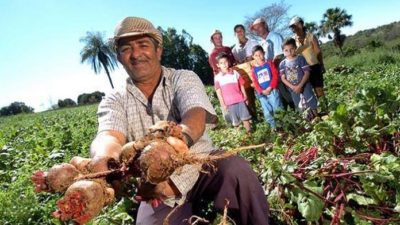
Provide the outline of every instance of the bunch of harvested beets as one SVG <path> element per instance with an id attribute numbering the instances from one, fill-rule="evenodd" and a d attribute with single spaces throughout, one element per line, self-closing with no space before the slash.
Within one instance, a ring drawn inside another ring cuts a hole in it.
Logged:
<path id="1" fill-rule="evenodd" d="M 52 214 L 57 218 L 63 221 L 73 221 L 79 224 L 85 224 L 100 213 L 103 207 L 111 203 L 115 198 L 115 191 L 111 185 L 110 178 L 123 180 L 129 177 L 138 177 L 141 184 L 148 184 L 155 185 L 168 179 L 170 175 L 187 164 L 197 165 L 200 172 L 202 163 L 209 163 L 220 157 L 214 157 L 206 155 L 193 154 L 189 153 L 188 148 L 183 140 L 182 127 L 173 122 L 161 121 L 150 128 L 148 134 L 139 140 L 124 145 L 118 162 L 112 160 L 108 161 L 109 171 L 99 171 L 93 160 L 89 158 L 73 157 L 69 163 L 64 163 L 55 165 L 46 172 L 40 171 L 35 172 L 31 178 L 35 186 L 35 191 L 55 192 L 64 193 L 64 195 L 57 203 L 58 209 Z M 171 141 L 178 144 L 170 145 Z"/>

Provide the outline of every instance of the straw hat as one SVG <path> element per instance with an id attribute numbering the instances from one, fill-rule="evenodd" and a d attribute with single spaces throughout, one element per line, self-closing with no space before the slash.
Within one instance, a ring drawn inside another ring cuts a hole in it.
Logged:
<path id="1" fill-rule="evenodd" d="M 155 28 L 151 22 L 143 18 L 137 17 L 127 17 L 124 19 L 116 26 L 113 39 L 116 44 L 117 44 L 119 39 L 126 37 L 138 36 L 143 35 L 148 35 L 155 39 L 161 46 L 163 41 L 160 31 Z"/>

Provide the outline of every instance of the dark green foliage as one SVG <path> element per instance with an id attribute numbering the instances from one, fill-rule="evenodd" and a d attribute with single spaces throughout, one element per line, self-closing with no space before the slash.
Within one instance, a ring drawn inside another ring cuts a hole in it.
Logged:
<path id="1" fill-rule="evenodd" d="M 360 53 L 360 49 L 350 46 L 351 47 L 347 47 L 343 49 L 343 55 L 346 56 L 352 56 Z"/>
<path id="2" fill-rule="evenodd" d="M 96 92 L 89 93 L 85 93 L 78 96 L 77 101 L 78 101 L 78 105 L 91 104 L 95 103 L 99 103 L 105 95 L 103 92 L 96 91 Z"/>
<path id="3" fill-rule="evenodd" d="M 78 105 L 76 103 L 76 102 L 69 98 L 62 100 L 58 100 L 58 104 L 57 102 L 58 108 L 70 107 Z"/>
<path id="4" fill-rule="evenodd" d="M 373 41 L 386 43 L 394 41 L 399 39 L 400 35 L 400 22 L 394 22 L 389 24 L 381 26 L 371 29 L 360 31 L 351 36 L 350 35 L 346 41 L 348 45 L 351 45 L 357 48 L 361 48 L 365 47 L 370 43 Z"/>
<path id="5" fill-rule="evenodd" d="M 378 40 L 372 40 L 367 44 L 368 48 L 373 49 L 378 48 L 383 46 L 383 42 L 382 42 Z"/>
<path id="6" fill-rule="evenodd" d="M 213 77 L 211 69 L 208 63 L 208 55 L 206 51 L 199 45 L 193 43 L 193 37 L 188 33 L 184 29 L 180 35 L 174 28 L 168 28 L 166 31 L 159 27 L 159 29 L 163 36 L 163 53 L 161 61 L 161 64 L 167 67 L 171 67 L 177 69 L 186 69 L 194 71 L 200 78 L 204 84 L 213 84 Z"/>
<path id="7" fill-rule="evenodd" d="M 4 116 L 15 115 L 22 113 L 31 113 L 35 110 L 31 107 L 26 105 L 25 103 L 21 102 L 14 102 L 9 105 L 10 106 L 2 107 L 0 110 L 0 116 Z"/>

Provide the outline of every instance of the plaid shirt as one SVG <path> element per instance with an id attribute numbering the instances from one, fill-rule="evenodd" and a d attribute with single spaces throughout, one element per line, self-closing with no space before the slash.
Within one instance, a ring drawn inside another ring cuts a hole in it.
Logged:
<path id="1" fill-rule="evenodd" d="M 203 85 L 197 75 L 191 71 L 185 70 L 178 70 L 162 67 L 162 76 L 161 81 L 156 89 L 151 104 L 144 94 L 135 86 L 130 78 L 127 79 L 126 89 L 109 94 L 100 104 L 98 110 L 98 117 L 99 125 L 98 132 L 113 130 L 123 133 L 129 142 L 137 140 L 144 136 L 147 132 L 149 127 L 161 120 L 173 121 L 180 123 L 183 115 L 189 110 L 195 107 L 201 107 L 206 110 L 207 114 L 206 118 L 207 128 L 215 121 L 216 114 L 207 96 Z M 184 202 L 186 195 L 194 185 L 198 178 L 199 172 L 197 166 L 187 165 L 182 168 L 184 169 L 175 172 L 170 178 L 174 183 L 182 195 L 182 198 L 172 200 L 172 205 L 175 203 L 181 204 Z M 192 152 L 201 153 L 206 153 L 213 150 L 212 142 L 205 131 L 203 135 L 190 149 Z"/>

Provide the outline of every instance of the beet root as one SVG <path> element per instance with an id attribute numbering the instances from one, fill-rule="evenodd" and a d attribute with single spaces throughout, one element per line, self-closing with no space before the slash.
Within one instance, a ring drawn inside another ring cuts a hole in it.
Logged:
<path id="1" fill-rule="evenodd" d="M 89 165 L 92 159 L 88 158 L 86 158 L 78 156 L 74 156 L 70 161 L 70 165 L 71 164 L 77 168 L 82 174 L 86 174 L 90 172 L 89 169 Z"/>
<path id="2" fill-rule="evenodd" d="M 98 215 L 103 207 L 111 202 L 114 198 L 114 191 L 112 188 L 108 188 L 100 182 L 85 180 L 81 180 L 72 184 L 67 190 L 63 198 L 57 202 L 58 209 L 53 214 L 54 217 L 58 218 L 63 221 L 72 220 L 79 224 L 85 224 L 93 218 Z"/>
<path id="3" fill-rule="evenodd" d="M 172 136 L 181 139 L 183 139 L 182 128 L 181 126 L 172 121 L 159 121 L 149 128 L 149 132 L 155 136 L 153 137 L 160 138 Z"/>
<path id="4" fill-rule="evenodd" d="M 160 141 L 155 141 L 146 146 L 144 153 L 143 152 L 139 159 L 140 164 L 140 168 L 142 172 L 142 178 L 144 178 L 145 182 L 148 182 L 152 184 L 157 184 L 168 179 L 169 176 L 174 172 L 176 168 L 181 165 L 176 165 L 176 157 L 177 153 L 173 147 L 166 142 L 159 140 Z"/>
<path id="5" fill-rule="evenodd" d="M 47 182 L 49 186 L 50 189 L 55 192 L 63 192 L 73 183 L 75 178 L 80 174 L 78 170 L 72 164 L 66 163 L 61 163 L 63 164 L 56 165 L 49 169 L 47 176 Z"/>
<path id="6" fill-rule="evenodd" d="M 35 171 L 31 177 L 31 179 L 34 184 L 35 188 L 35 192 L 49 192 L 51 191 L 48 184 L 46 180 L 47 176 L 47 172 L 41 171 Z"/>
<path id="7" fill-rule="evenodd" d="M 129 142 L 123 146 L 120 156 L 120 162 L 127 164 L 136 156 L 138 150 L 139 150 L 137 146 L 139 144 L 136 142 Z M 139 146 L 142 148 L 144 148 L 144 144 L 143 146 Z"/>
<path id="8" fill-rule="evenodd" d="M 71 164 L 67 163 L 63 163 L 58 165 L 54 165 L 48 172 L 36 171 L 31 177 L 32 182 L 34 183 L 36 192 L 43 192 L 41 191 L 50 192 L 64 192 L 74 181 L 74 179 L 80 175 L 79 171 Z"/>

